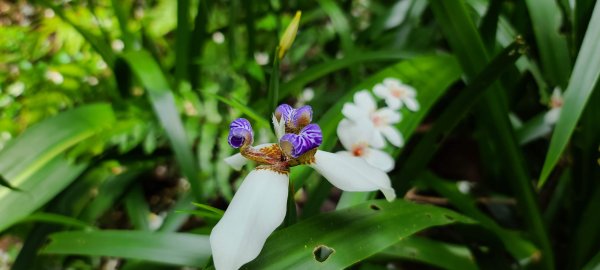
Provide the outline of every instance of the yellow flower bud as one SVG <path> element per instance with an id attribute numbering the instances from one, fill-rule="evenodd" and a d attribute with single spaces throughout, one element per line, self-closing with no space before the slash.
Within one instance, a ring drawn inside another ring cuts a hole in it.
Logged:
<path id="1" fill-rule="evenodd" d="M 291 46 L 295 38 L 298 28 L 301 16 L 301 11 L 297 11 L 294 17 L 286 29 L 283 35 L 280 40 L 278 53 L 278 57 L 279 59 L 283 59 L 287 51 Z"/>

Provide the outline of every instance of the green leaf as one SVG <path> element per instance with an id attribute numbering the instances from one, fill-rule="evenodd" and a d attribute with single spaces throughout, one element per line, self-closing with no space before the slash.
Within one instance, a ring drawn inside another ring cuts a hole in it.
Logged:
<path id="1" fill-rule="evenodd" d="M 564 96 L 564 103 L 562 109 L 561 114 L 553 132 L 549 148 L 539 180 L 538 187 L 542 187 L 556 164 L 567 145 L 579 119 L 580 118 L 588 100 L 594 90 L 598 85 L 600 74 L 600 41 L 600 3 L 597 2 L 574 67 L 572 75 Z"/>
<path id="2" fill-rule="evenodd" d="M 483 94 L 483 102 L 478 105 L 477 120 L 484 132 L 490 136 L 495 148 L 500 150 L 495 152 L 502 165 L 502 177 L 506 178 L 517 198 L 524 219 L 530 233 L 542 250 L 542 265 L 548 269 L 554 269 L 554 256 L 550 243 L 526 168 L 528 168 L 509 121 L 507 98 L 503 90 L 498 83 L 494 83 L 491 90 Z M 430 6 L 443 33 L 460 63 L 468 82 L 489 64 L 489 56 L 480 37 L 463 0 L 430 0 Z"/>
<path id="3" fill-rule="evenodd" d="M 1 174 L 0 176 L 0 186 L 2 186 L 14 191 L 20 191 L 20 190 L 12 186 L 8 180 L 6 180 Z"/>
<path id="4" fill-rule="evenodd" d="M 564 87 L 567 83 L 571 69 L 571 61 L 565 37 L 559 33 L 562 22 L 562 14 L 557 1 L 549 1 L 525 0 L 531 20 L 531 24 L 534 34 L 542 65 L 542 69 L 546 79 L 551 85 Z"/>
<path id="5" fill-rule="evenodd" d="M 412 236 L 403 239 L 398 243 L 378 254 L 377 257 L 381 257 L 387 259 L 398 259 L 416 261 L 421 262 L 444 269 L 453 270 L 470 270 L 479 269 L 477 266 L 471 253 L 467 247 L 436 241 L 421 237 Z"/>
<path id="6" fill-rule="evenodd" d="M 143 86 L 147 89 L 149 98 L 152 104 L 154 111 L 163 127 L 168 137 L 178 162 L 182 169 L 184 175 L 190 183 L 193 193 L 197 198 L 201 198 L 201 185 L 197 170 L 195 159 L 192 153 L 192 148 L 187 138 L 179 113 L 175 104 L 174 96 L 168 83 L 158 64 L 147 51 L 133 51 L 124 53 L 122 56 L 126 61 Z"/>
<path id="7" fill-rule="evenodd" d="M 530 262 L 537 255 L 538 249 L 531 243 L 523 238 L 516 232 L 505 229 L 500 226 L 491 218 L 479 210 L 474 199 L 460 192 L 456 184 L 451 182 L 442 180 L 431 174 L 426 174 L 423 178 L 424 183 L 430 188 L 449 200 L 451 204 L 468 216 L 479 222 L 481 226 L 493 232 L 503 244 L 507 251 L 516 259 L 522 263 Z"/>
<path id="8" fill-rule="evenodd" d="M 257 123 L 259 125 L 263 127 L 270 127 L 271 123 L 254 110 L 251 108 L 243 104 L 238 100 L 234 98 L 227 98 L 214 94 L 205 92 L 204 95 L 209 97 L 213 97 L 225 104 L 237 109 Z"/>
<path id="9" fill-rule="evenodd" d="M 338 70 L 367 62 L 391 62 L 404 59 L 410 59 L 416 55 L 412 53 L 393 51 L 379 51 L 377 52 L 361 52 L 360 54 L 348 55 L 341 59 L 333 60 L 316 65 L 296 74 L 291 80 L 282 84 L 279 98 L 282 99 L 286 97 L 295 91 L 299 91 L 309 83 Z"/>
<path id="10" fill-rule="evenodd" d="M 594 257 L 581 269 L 583 270 L 600 270 L 600 251 L 598 251 Z"/>
<path id="11" fill-rule="evenodd" d="M 270 236 L 258 258 L 249 264 L 248 269 L 343 269 L 371 256 L 397 243 L 408 236 L 431 227 L 459 223 L 473 223 L 467 218 L 450 210 L 426 205 L 420 205 L 400 200 L 390 203 L 383 201 L 373 201 L 350 208 L 316 216 L 276 232 Z M 326 258 L 321 258 L 322 262 L 317 260 L 314 253 L 317 252 L 319 256 L 326 255 L 328 248 L 334 251 Z"/>
<path id="12" fill-rule="evenodd" d="M 4 176 L 9 183 L 24 192 L 12 192 L 7 189 L 0 189 L 0 211 L 4 214 L 0 222 L 0 232 L 21 218 L 26 216 L 48 201 L 75 179 L 88 164 L 73 164 L 65 159 L 62 155 L 66 150 L 88 138 L 105 128 L 112 125 L 115 121 L 112 109 L 108 104 L 96 104 L 84 106 L 58 114 L 31 127 L 18 137 L 12 140 L 0 153 L 0 175 Z"/>
<path id="13" fill-rule="evenodd" d="M 114 257 L 130 259 L 136 259 L 169 264 L 188 266 L 203 266 L 211 254 L 208 237 L 204 236 L 182 233 L 159 233 L 136 231 L 108 231 L 76 232 L 62 232 L 50 235 L 50 243 L 42 251 L 43 254 L 54 254 L 77 255 L 100 256 Z"/>
<path id="14" fill-rule="evenodd" d="M 459 79 L 460 75 L 460 70 L 455 59 L 448 55 L 428 55 L 401 62 L 383 70 L 374 75 L 363 80 L 363 82 L 355 87 L 344 96 L 336 103 L 320 118 L 318 122 L 322 130 L 324 139 L 320 149 L 327 151 L 331 151 L 335 146 L 337 142 L 336 127 L 343 117 L 341 111 L 344 103 L 351 101 L 355 92 L 364 89 L 371 89 L 377 84 L 382 82 L 384 78 L 397 78 L 404 82 L 413 86 L 417 92 L 417 99 L 420 104 L 420 110 L 416 112 L 410 112 L 403 108 L 405 116 L 401 122 L 395 126 L 403 135 L 406 141 L 411 137 L 419 123 L 423 120 L 429 110 L 445 92 L 452 83 Z M 296 187 L 302 186 L 305 182 L 308 174 L 314 171 L 304 166 L 302 167 L 293 167 L 290 178 Z"/>
<path id="15" fill-rule="evenodd" d="M 383 70 L 378 73 L 367 78 L 360 84 L 355 87 L 330 108 L 319 121 L 323 134 L 324 141 L 320 149 L 327 151 L 331 151 L 337 143 L 336 127 L 343 117 L 340 112 L 345 102 L 350 102 L 355 92 L 364 89 L 371 89 L 386 78 L 396 78 L 414 87 L 417 92 L 417 98 L 420 104 L 420 110 L 412 113 L 405 108 L 403 120 L 395 126 L 403 135 L 407 142 L 419 124 L 424 118 L 432 107 L 445 92 L 452 83 L 459 79 L 460 70 L 455 59 L 447 55 L 431 55 L 419 57 L 399 63 Z M 302 186 L 313 170 L 305 167 L 293 167 L 290 176 L 296 187 Z M 339 209 L 364 201 L 369 195 L 361 193 L 343 194 Z M 322 203 L 313 203 L 309 201 L 308 205 L 317 207 L 317 209 L 305 211 L 305 213 L 314 213 Z M 325 199 L 326 197 L 311 197 L 310 200 L 317 198 Z M 330 189 L 327 185 L 321 185 L 325 188 Z M 395 155 L 399 155 L 399 151 Z"/>
<path id="16" fill-rule="evenodd" d="M 57 214 L 39 212 L 41 213 L 34 213 L 21 220 L 20 219 L 20 223 L 35 222 L 42 222 L 49 223 L 58 224 L 66 226 L 71 226 L 80 229 L 88 230 L 94 228 L 93 226 L 80 220 L 70 217 Z"/>

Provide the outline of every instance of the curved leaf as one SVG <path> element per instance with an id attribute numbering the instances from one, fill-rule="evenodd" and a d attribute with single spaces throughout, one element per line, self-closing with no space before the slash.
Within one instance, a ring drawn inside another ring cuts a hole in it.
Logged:
<path id="1" fill-rule="evenodd" d="M 553 132 L 549 148 L 539 180 L 538 187 L 542 187 L 565 149 L 589 98 L 596 87 L 600 78 L 600 41 L 600 6 L 600 2 L 597 2 L 573 70 L 572 75 L 564 96 L 564 103 L 561 114 Z"/>
<path id="2" fill-rule="evenodd" d="M 50 244 L 43 249 L 41 253 L 50 254 L 87 255 L 92 256 L 106 256 L 133 259 L 137 259 L 161 263 L 191 266 L 201 266 L 205 264 L 210 255 L 210 250 L 208 236 L 204 236 L 184 233 L 159 233 L 136 231 L 95 231 L 85 232 L 81 231 L 71 232 L 62 232 L 50 235 Z"/>
<path id="3" fill-rule="evenodd" d="M 168 82 L 158 64 L 147 51 L 133 51 L 124 53 L 122 57 L 126 60 L 132 70 L 139 80 L 142 85 L 147 89 L 149 98 L 152 104 L 154 111 L 163 127 L 170 141 L 177 160 L 189 182 L 196 197 L 200 199 L 201 195 L 200 180 L 197 173 L 196 163 L 178 111 L 175 102 L 174 97 Z"/>
<path id="4" fill-rule="evenodd" d="M 26 216 L 48 201 L 76 178 L 85 168 L 87 164 L 73 164 L 65 159 L 62 155 L 67 149 L 90 137 L 104 128 L 113 124 L 115 120 L 112 109 L 108 104 L 94 104 L 80 107 L 57 115 L 31 127 L 18 137 L 11 141 L 0 153 L 0 174 L 14 187 L 23 191 L 17 192 L 7 189 L 0 189 L 0 211 L 3 215 L 0 221 L 0 232 L 21 218 Z"/>
<path id="5" fill-rule="evenodd" d="M 248 265 L 247 269 L 343 269 L 371 256 L 397 243 L 406 237 L 425 229 L 432 227 L 457 223 L 474 223 L 469 219 L 448 209 L 425 205 L 416 204 L 400 200 L 390 203 L 383 201 L 373 201 L 353 207 L 313 217 L 276 232 L 268 239 L 259 257 Z M 318 252 L 317 257 L 324 255 L 329 248 L 333 251 L 326 259 L 322 258 L 318 261 L 313 253 Z"/>

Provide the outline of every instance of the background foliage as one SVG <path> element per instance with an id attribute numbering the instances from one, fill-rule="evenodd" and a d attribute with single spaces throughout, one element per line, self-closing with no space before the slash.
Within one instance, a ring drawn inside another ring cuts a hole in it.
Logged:
<path id="1" fill-rule="evenodd" d="M 121 269 L 177 269 L 183 267 L 212 268 L 207 234 L 219 219 L 247 170 L 235 173 L 221 160 L 235 152 L 226 143 L 229 121 L 242 116 L 257 124 L 258 141 L 273 139 L 268 122 L 275 103 L 311 104 L 324 134 L 323 150 L 340 150 L 335 133 L 344 102 L 350 101 L 355 90 L 370 89 L 387 77 L 395 77 L 417 88 L 421 111 L 406 114 L 398 126 L 408 144 L 394 153 L 397 168 L 389 174 L 398 195 L 406 199 L 392 203 L 376 200 L 377 193 L 341 193 L 309 169 L 293 168 L 291 179 L 296 189 L 297 221 L 272 234 L 259 258 L 245 266 L 250 269 L 342 269 L 420 269 L 424 267 L 448 269 L 600 269 L 600 216 L 595 213 L 600 206 L 600 84 L 600 4 L 592 0 L 563 1 L 463 0 L 228 1 L 182 0 L 0 1 L 0 269 L 92 269 L 117 266 Z M 302 11 L 300 30 L 288 55 L 273 70 L 274 53 L 282 32 L 298 9 Z M 562 108 L 556 123 L 544 118 L 551 109 Z M 555 88 L 563 92 L 562 98 L 552 99 Z"/>

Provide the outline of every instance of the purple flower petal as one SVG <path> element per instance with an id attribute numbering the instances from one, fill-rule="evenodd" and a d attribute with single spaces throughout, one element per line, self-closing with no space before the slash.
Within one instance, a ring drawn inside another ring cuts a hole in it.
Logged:
<path id="1" fill-rule="evenodd" d="M 297 127 L 303 127 L 311 123 L 312 119 L 312 110 L 311 106 L 307 105 L 306 105 L 294 110 L 293 109 L 292 118 L 293 124 Z"/>
<path id="2" fill-rule="evenodd" d="M 239 118 L 235 120 L 230 124 L 230 131 L 228 137 L 228 143 L 234 148 L 238 148 L 245 144 L 252 144 L 253 140 L 253 131 L 250 123 L 247 119 Z"/>
<path id="3" fill-rule="evenodd" d="M 282 104 L 278 106 L 275 111 L 275 116 L 279 121 L 283 116 L 284 122 L 286 122 L 287 123 L 292 117 L 294 110 L 290 105 L 286 104 Z"/>
<path id="4" fill-rule="evenodd" d="M 321 145 L 323 137 L 322 136 L 322 131 L 320 128 L 318 124 L 313 123 L 306 126 L 300 131 L 299 135 L 304 137 L 308 139 L 314 147 L 317 147 Z"/>
<path id="5" fill-rule="evenodd" d="M 301 130 L 299 134 L 288 133 L 283 136 L 280 140 L 280 145 L 282 149 L 286 153 L 294 158 L 297 158 L 307 152 L 319 146 L 322 142 L 322 133 L 320 127 L 316 124 L 310 124 Z"/>

